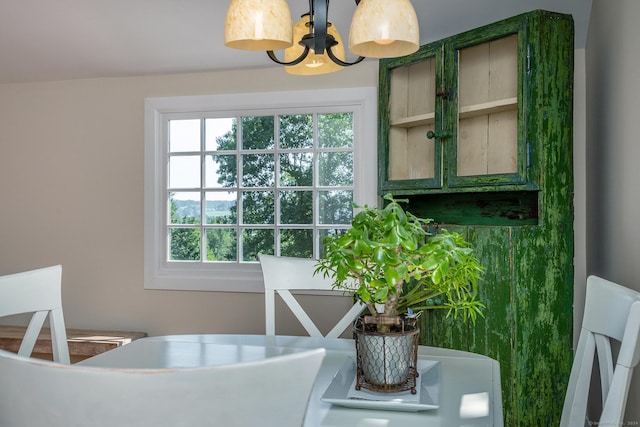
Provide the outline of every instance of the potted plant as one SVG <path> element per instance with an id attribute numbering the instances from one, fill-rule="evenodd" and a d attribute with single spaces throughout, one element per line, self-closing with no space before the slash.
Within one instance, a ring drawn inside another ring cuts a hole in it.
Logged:
<path id="1" fill-rule="evenodd" d="M 450 315 L 474 322 L 485 306 L 477 298 L 478 282 L 483 270 L 470 245 L 460 234 L 442 229 L 432 235 L 427 229 L 432 220 L 420 218 L 404 210 L 401 204 L 408 200 L 396 200 L 389 194 L 384 196 L 385 205 L 381 208 L 365 206 L 354 206 L 361 209 L 353 218 L 351 227 L 345 233 L 326 237 L 324 241 L 325 255 L 318 261 L 316 272 L 334 280 L 333 288 L 353 292 L 355 297 L 367 305 L 369 314 L 354 326 L 358 355 L 358 373 L 368 363 L 360 359 L 370 351 L 375 359 L 380 359 L 379 352 L 387 353 L 385 336 L 392 334 L 411 335 L 410 341 L 392 341 L 395 353 L 409 353 L 409 361 L 384 361 L 373 369 L 378 372 L 364 372 L 365 384 L 382 391 L 397 391 L 398 387 L 415 388 L 415 373 L 412 382 L 410 377 L 416 366 L 418 326 L 415 319 L 423 310 L 444 309 Z M 363 343 L 372 343 L 372 348 L 363 348 Z M 398 346 L 408 348 L 399 352 Z"/>

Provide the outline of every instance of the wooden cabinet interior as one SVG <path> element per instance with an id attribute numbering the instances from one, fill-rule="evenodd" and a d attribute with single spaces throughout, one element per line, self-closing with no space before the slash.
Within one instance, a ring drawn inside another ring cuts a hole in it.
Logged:
<path id="1" fill-rule="evenodd" d="M 516 27 L 511 27 L 489 37 L 457 41 L 456 36 L 424 46 L 411 58 L 404 60 L 397 59 L 381 63 L 381 83 L 389 88 L 384 93 L 387 111 L 383 111 L 383 145 L 386 155 L 382 164 L 381 187 L 383 191 L 408 190 L 412 193 L 432 193 L 494 187 L 495 191 L 537 190 L 535 183 L 528 181 L 523 126 L 521 90 L 523 55 L 521 51 L 523 33 Z"/>
<path id="2" fill-rule="evenodd" d="M 466 176 L 517 173 L 518 167 L 518 34 L 509 36 L 457 50 L 458 80 L 456 168 L 457 176 Z M 388 180 L 409 180 L 435 178 L 437 172 L 436 165 L 438 161 L 435 145 L 439 143 L 438 138 L 428 139 L 426 135 L 430 131 L 435 131 L 435 122 L 444 111 L 437 112 L 437 92 L 443 88 L 443 82 L 437 80 L 437 59 L 433 56 L 414 63 L 394 68 L 390 71 L 389 111 L 389 141 Z"/>
<path id="3" fill-rule="evenodd" d="M 458 50 L 458 103 L 457 176 L 485 175 L 517 172 L 518 124 L 518 47 L 517 34 Z"/>
<path id="4" fill-rule="evenodd" d="M 427 131 L 434 131 L 435 107 L 435 90 L 436 84 L 435 61 L 433 57 L 417 63 L 391 70 L 390 93 L 390 121 L 391 125 L 389 133 L 389 179 L 397 180 L 435 178 L 435 152 L 434 141 L 426 138 Z"/>

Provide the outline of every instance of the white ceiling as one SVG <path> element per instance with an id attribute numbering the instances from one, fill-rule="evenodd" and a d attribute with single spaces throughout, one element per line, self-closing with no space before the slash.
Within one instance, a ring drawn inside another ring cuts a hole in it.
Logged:
<path id="1" fill-rule="evenodd" d="M 208 71 L 244 68 L 260 68 L 274 65 L 263 52 L 243 51 L 225 48 L 223 44 L 223 26 L 229 0 L 0 0 L 0 83 L 9 83 Z M 420 21 L 420 35 L 422 44 L 534 9 L 546 9 L 573 15 L 576 29 L 576 48 L 584 47 L 592 0 L 412 0 Z M 348 28 L 355 6 L 354 0 L 332 0 L 329 7 L 329 18 L 347 41 Z M 308 10 L 308 0 L 288 0 L 294 21 Z M 355 58 L 348 53 L 348 59 Z"/>

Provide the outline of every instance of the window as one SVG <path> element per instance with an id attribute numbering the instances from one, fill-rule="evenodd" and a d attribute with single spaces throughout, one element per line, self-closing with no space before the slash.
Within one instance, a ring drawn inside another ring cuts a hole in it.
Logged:
<path id="1" fill-rule="evenodd" d="M 348 228 L 352 217 L 352 202 L 374 204 L 376 187 L 375 88 L 146 99 L 145 111 L 145 288 L 157 289 L 259 291 L 263 288 L 256 256 L 259 252 L 310 258 L 322 256 L 322 237 Z"/>

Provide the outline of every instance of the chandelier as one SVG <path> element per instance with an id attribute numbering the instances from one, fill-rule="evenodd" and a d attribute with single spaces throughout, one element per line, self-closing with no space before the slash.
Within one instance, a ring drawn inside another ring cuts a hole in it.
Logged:
<path id="1" fill-rule="evenodd" d="M 351 22 L 349 38 L 349 50 L 358 57 L 350 63 L 346 60 L 344 44 L 338 31 L 328 20 L 329 0 L 309 0 L 309 12 L 303 15 L 296 25 L 292 26 L 291 14 L 286 0 L 231 0 L 226 16 L 225 27 L 225 46 L 238 49 L 266 51 L 269 58 L 284 67 L 289 74 L 312 75 L 330 73 L 360 62 L 366 57 L 383 58 L 404 56 L 414 52 L 419 48 L 419 26 L 415 10 L 409 0 L 355 0 L 356 8 Z M 274 51 L 284 49 L 284 60 L 279 60 Z"/>

